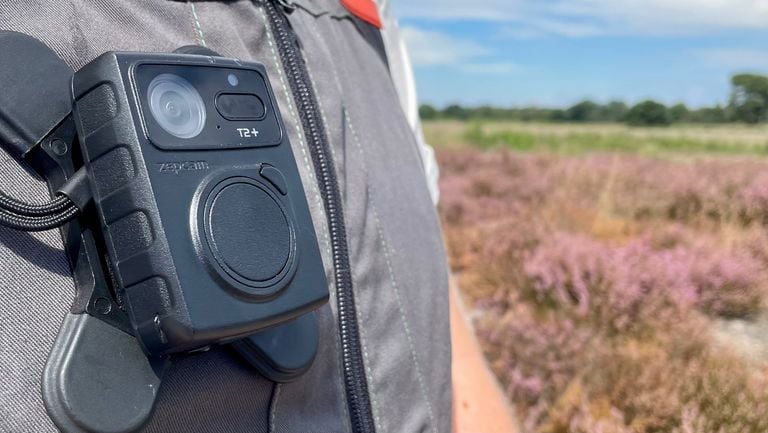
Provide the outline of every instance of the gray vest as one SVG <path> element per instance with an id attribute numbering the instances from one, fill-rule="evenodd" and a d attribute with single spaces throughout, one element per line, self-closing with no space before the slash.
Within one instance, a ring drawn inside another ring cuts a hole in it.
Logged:
<path id="1" fill-rule="evenodd" d="M 368 395 L 375 432 L 449 432 L 451 407 L 450 342 L 448 319 L 448 274 L 438 220 L 425 179 L 416 139 L 402 111 L 378 31 L 350 15 L 336 0 L 300 0 L 288 19 L 299 38 L 335 162 L 344 208 L 353 286 Z M 296 382 L 278 385 L 262 378 L 225 347 L 178 358 L 160 388 L 155 412 L 143 432 L 353 432 L 343 372 L 332 255 L 325 212 L 300 119 L 261 3 L 248 1 L 204 2 L 74 0 L 50 2 L 42 6 L 32 1 L 0 2 L 0 29 L 26 33 L 43 41 L 76 70 L 105 51 L 171 51 L 183 45 L 204 45 L 226 56 L 265 63 L 295 153 L 320 244 L 331 292 L 330 303 L 319 311 L 321 346 L 312 368 Z M 74 286 L 58 231 L 25 234 L 0 227 L 0 432 L 48 432 L 57 430 L 46 413 L 40 391 L 42 372 L 60 325 L 74 298 Z M 30 202 L 48 195 L 44 184 L 0 150 L 2 191 Z"/>

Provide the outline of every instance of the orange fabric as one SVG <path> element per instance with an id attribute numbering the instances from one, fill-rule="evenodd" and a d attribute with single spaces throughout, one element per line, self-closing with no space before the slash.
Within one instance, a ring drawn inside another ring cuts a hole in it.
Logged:
<path id="1" fill-rule="evenodd" d="M 360 19 L 380 29 L 384 26 L 383 25 L 376 5 L 373 0 L 340 0 L 342 5 L 353 14 Z"/>
<path id="2" fill-rule="evenodd" d="M 516 433 L 520 431 L 511 412 L 511 407 L 486 363 L 460 299 L 460 295 L 452 280 L 450 292 L 451 338 L 452 344 L 453 418 L 453 433 Z"/>

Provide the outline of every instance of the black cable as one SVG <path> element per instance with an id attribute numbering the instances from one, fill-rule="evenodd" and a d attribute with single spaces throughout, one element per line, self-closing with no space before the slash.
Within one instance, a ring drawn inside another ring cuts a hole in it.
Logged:
<path id="1" fill-rule="evenodd" d="M 0 225 L 2 225 L 16 230 L 27 231 L 31 232 L 48 230 L 59 227 L 75 218 L 79 214 L 79 209 L 72 204 L 61 213 L 51 215 L 34 217 L 15 214 L 4 210 L 0 210 Z"/>
<path id="2" fill-rule="evenodd" d="M 40 204 L 26 203 L 10 196 L 0 191 L 0 225 L 23 231 L 44 231 L 59 227 L 74 219 L 88 203 L 92 198 L 88 182 L 87 172 L 84 167 L 76 172 L 57 190 L 55 198 L 51 202 Z"/>
<path id="3" fill-rule="evenodd" d="M 44 231 L 59 227 L 74 219 L 88 203 L 92 198 L 88 182 L 87 170 L 81 166 L 56 192 L 55 198 L 46 203 L 27 203 L 0 191 L 0 225 L 23 231 Z"/>
<path id="4" fill-rule="evenodd" d="M 33 204 L 20 201 L 0 191 L 0 210 L 5 211 L 9 213 L 32 217 L 41 216 L 47 216 L 61 213 L 73 205 L 72 201 L 65 195 L 60 195 L 50 202 L 42 204 Z"/>

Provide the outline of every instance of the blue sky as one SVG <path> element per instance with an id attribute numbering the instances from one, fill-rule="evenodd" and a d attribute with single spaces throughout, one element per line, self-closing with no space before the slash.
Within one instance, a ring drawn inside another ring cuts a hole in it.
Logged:
<path id="1" fill-rule="evenodd" d="M 650 98 L 667 103 L 683 102 L 693 107 L 724 103 L 728 100 L 730 75 L 735 72 L 768 72 L 768 0 L 391 0 L 414 64 L 420 101 L 442 106 L 454 102 L 466 104 L 564 106 L 589 98 L 603 102 L 618 98 L 631 103 Z"/>

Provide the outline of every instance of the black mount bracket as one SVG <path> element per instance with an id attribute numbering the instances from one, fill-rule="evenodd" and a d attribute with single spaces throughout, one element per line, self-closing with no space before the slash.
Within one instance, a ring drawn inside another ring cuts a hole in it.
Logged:
<path id="1" fill-rule="evenodd" d="M 107 431 L 131 432 L 140 429 L 150 417 L 162 378 L 171 361 L 169 357 L 147 358 L 132 334 L 128 315 L 121 307 L 119 294 L 109 272 L 110 268 L 95 214 L 86 208 L 81 216 L 60 229 L 76 288 L 75 299 L 63 322 L 43 374 L 43 397 L 46 408 L 53 421 L 62 431 L 76 433 Z M 0 31 L 0 51 L 15 61 L 0 64 L 0 143 L 15 159 L 27 164 L 46 180 L 52 195 L 84 165 L 71 112 L 71 68 L 43 43 L 30 36 L 16 32 Z M 317 351 L 319 334 L 315 313 L 308 313 L 290 322 L 270 328 L 234 343 L 233 347 L 263 376 L 276 382 L 286 382 L 296 379 L 310 367 Z M 187 46 L 176 51 L 181 53 L 215 56 L 215 52 L 203 47 Z"/>
<path id="2" fill-rule="evenodd" d="M 162 375 L 169 363 L 167 359 L 150 359 L 145 356 L 136 340 L 130 333 L 130 324 L 127 314 L 119 306 L 113 285 L 105 271 L 104 254 L 100 249 L 98 224 L 92 213 L 85 212 L 83 216 L 63 226 L 60 231 L 76 288 L 76 295 L 70 310 L 65 317 L 43 373 L 43 400 L 49 414 L 57 427 L 66 432 L 131 431 L 139 429 L 150 416 Z M 0 31 L 0 51 L 13 61 L 0 64 L 0 81 L 4 90 L 0 94 L 0 144 L 21 163 L 26 164 L 46 180 L 51 196 L 83 166 L 71 111 L 70 89 L 73 70 L 40 41 L 23 33 Z"/>

